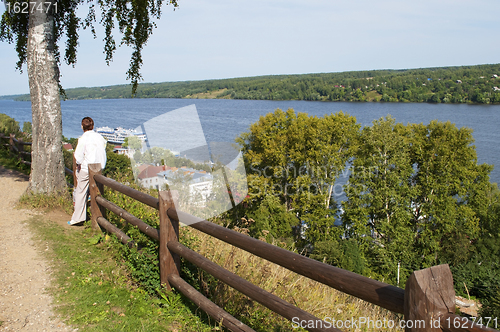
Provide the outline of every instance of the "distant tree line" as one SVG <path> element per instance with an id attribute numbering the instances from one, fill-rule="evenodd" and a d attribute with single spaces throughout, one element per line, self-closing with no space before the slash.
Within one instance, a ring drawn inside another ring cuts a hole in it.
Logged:
<path id="1" fill-rule="evenodd" d="M 295 100 L 328 101 L 379 102 L 411 102 L 496 104 L 500 103 L 500 73 L 500 64 L 486 65 L 398 70 L 381 70 L 315 74 L 266 76 L 213 80 L 158 83 L 144 83 L 139 85 L 136 97 L 141 98 L 217 98 L 259 100 Z M 116 86 L 68 89 L 66 92 L 69 99 L 105 99 L 132 98 L 129 84 Z M 29 95 L 22 95 L 15 100 L 29 100 Z"/>

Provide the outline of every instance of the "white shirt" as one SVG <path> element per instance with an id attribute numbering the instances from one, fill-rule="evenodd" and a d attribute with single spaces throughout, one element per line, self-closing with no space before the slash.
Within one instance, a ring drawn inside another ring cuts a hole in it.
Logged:
<path id="1" fill-rule="evenodd" d="M 80 164 L 83 171 L 88 172 L 88 164 L 99 163 L 101 164 L 102 169 L 104 169 L 106 162 L 106 146 L 107 142 L 101 135 L 92 130 L 88 130 L 79 138 L 77 146 L 74 153 L 75 158 L 77 164 Z"/>

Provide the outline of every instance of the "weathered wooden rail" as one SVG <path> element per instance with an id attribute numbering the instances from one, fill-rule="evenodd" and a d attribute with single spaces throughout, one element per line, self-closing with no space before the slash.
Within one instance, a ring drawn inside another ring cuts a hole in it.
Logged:
<path id="1" fill-rule="evenodd" d="M 6 147 L 13 153 L 17 156 L 20 162 L 27 165 L 31 165 L 30 161 L 25 160 L 25 157 L 31 157 L 31 152 L 25 151 L 25 146 L 32 146 L 32 142 L 23 142 L 22 138 L 16 139 L 14 134 L 11 133 L 8 137 L 2 133 L 0 133 L 0 138 L 8 140 L 8 143 L 1 144 Z M 75 185 L 76 185 L 76 178 L 74 175 L 74 166 L 72 171 L 69 168 L 65 167 L 65 173 L 68 175 L 73 176 Z M 73 165 L 76 166 L 75 161 L 73 161 Z M 69 186 L 73 186 L 72 184 L 68 183 Z"/>
<path id="2" fill-rule="evenodd" d="M 206 298 L 180 277 L 180 257 L 184 258 L 225 283 L 282 316 L 296 322 L 316 322 L 314 327 L 304 327 L 310 331 L 341 331 L 309 313 L 254 285 L 179 243 L 179 216 L 194 228 L 204 233 L 333 288 L 389 310 L 404 315 L 405 331 L 446 331 L 450 332 L 467 331 L 498 331 L 494 329 L 476 324 L 467 318 L 455 315 L 455 295 L 452 276 L 448 265 L 441 265 L 414 272 L 407 281 L 405 290 L 352 272 L 328 265 L 272 245 L 218 225 L 175 210 L 171 192 L 159 192 L 159 197 L 155 198 L 102 175 L 99 164 L 91 164 L 89 170 L 92 222 L 92 227 L 97 230 L 103 228 L 117 236 L 123 244 L 133 245 L 133 240 L 105 219 L 108 210 L 118 215 L 150 237 L 159 241 L 160 281 L 167 291 L 174 287 L 203 310 L 232 331 L 254 331 Z M 159 211 L 160 229 L 152 227 L 120 207 L 102 197 L 104 186 L 122 193 Z"/>
<path id="3" fill-rule="evenodd" d="M 14 134 L 10 134 L 9 136 L 3 135 L 5 134 L 0 133 L 0 138 L 2 138 L 8 140 L 8 143 L 3 143 L 3 145 L 9 149 L 12 153 L 16 154 L 22 164 L 23 163 L 31 166 L 31 162 L 25 160 L 25 157 L 30 156 L 32 156 L 30 152 L 25 151 L 24 146 L 30 146 L 33 144 L 30 142 L 25 142 L 21 139 L 23 138 L 16 139 Z"/>

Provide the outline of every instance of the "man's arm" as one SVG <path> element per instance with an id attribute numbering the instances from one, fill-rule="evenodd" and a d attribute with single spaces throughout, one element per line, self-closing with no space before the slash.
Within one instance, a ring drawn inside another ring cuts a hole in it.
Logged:
<path id="1" fill-rule="evenodd" d="M 75 148 L 74 155 L 76 162 L 78 166 L 82 164 L 84 160 L 84 152 L 85 148 L 84 139 L 85 138 L 81 137 L 78 140 L 77 147 Z"/>
<path id="2" fill-rule="evenodd" d="M 101 153 L 101 163 L 102 169 L 104 169 L 107 161 L 107 157 L 106 150 L 107 142 L 105 138 L 100 135 L 101 137 L 100 136 L 103 145 L 103 149 Z"/>

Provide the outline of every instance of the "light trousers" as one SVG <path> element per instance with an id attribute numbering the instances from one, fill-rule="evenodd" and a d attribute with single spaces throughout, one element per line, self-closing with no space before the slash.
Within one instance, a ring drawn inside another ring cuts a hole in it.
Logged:
<path id="1" fill-rule="evenodd" d="M 73 192 L 74 212 L 71 219 L 71 223 L 78 223 L 86 220 L 86 212 L 88 195 L 89 183 L 89 176 L 87 171 L 81 170 L 77 172 L 77 185 Z"/>

